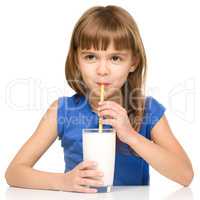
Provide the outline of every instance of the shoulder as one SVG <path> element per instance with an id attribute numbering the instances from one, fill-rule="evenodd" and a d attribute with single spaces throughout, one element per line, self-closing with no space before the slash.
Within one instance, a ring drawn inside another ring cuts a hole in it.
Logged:
<path id="1" fill-rule="evenodd" d="M 84 96 L 78 95 L 76 92 L 74 95 L 70 96 L 62 96 L 58 98 L 57 103 L 57 116 L 62 118 L 70 113 L 74 112 L 76 109 L 77 111 L 77 107 L 80 107 L 78 106 L 82 104 L 80 103 L 84 101 Z"/>
<path id="2" fill-rule="evenodd" d="M 63 106 L 67 107 L 70 106 L 75 106 L 82 101 L 84 97 L 76 93 L 70 96 L 63 96 L 58 98 L 58 104 L 59 108 Z"/>
<path id="3" fill-rule="evenodd" d="M 64 133 L 64 126 L 66 122 L 67 121 L 77 113 L 77 108 L 80 102 L 82 102 L 84 99 L 84 97 L 79 95 L 77 93 L 71 96 L 63 96 L 58 98 L 57 103 L 57 130 L 59 138 L 60 139 L 61 139 Z"/>
<path id="4" fill-rule="evenodd" d="M 155 98 L 151 96 L 147 96 L 145 100 L 145 112 L 148 114 L 157 114 L 161 112 L 166 110 L 165 106 L 161 103 Z"/>
<path id="5" fill-rule="evenodd" d="M 149 138 L 151 138 L 150 133 L 153 128 L 160 120 L 164 114 L 166 109 L 164 105 L 159 101 L 155 98 L 151 96 L 147 96 L 145 99 L 145 105 L 144 118 L 143 122 L 145 127 L 147 127 L 148 137 Z"/>
<path id="6" fill-rule="evenodd" d="M 47 110 L 47 112 L 45 114 L 45 118 L 51 116 L 56 116 L 58 105 L 58 99 L 57 99 L 52 102 Z"/>

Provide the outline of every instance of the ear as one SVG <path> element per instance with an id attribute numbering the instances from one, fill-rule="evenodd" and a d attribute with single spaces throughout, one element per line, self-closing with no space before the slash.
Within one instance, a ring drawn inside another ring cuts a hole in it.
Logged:
<path id="1" fill-rule="evenodd" d="M 131 72 L 135 71 L 136 68 L 134 64 L 133 66 L 130 67 L 129 72 Z"/>
<path id="2" fill-rule="evenodd" d="M 134 72 L 137 67 L 139 63 L 139 57 L 138 56 L 134 56 L 133 58 L 132 65 L 129 70 L 129 72 Z"/>

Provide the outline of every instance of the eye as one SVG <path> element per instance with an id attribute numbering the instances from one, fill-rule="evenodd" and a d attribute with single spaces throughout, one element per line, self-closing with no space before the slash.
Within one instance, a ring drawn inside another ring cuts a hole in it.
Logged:
<path id="1" fill-rule="evenodd" d="M 86 54 L 85 59 L 89 61 L 94 61 L 96 58 L 96 56 L 91 54 L 87 55 Z"/>
<path id="2" fill-rule="evenodd" d="M 112 56 L 112 61 L 116 63 L 116 62 L 120 62 L 122 59 L 118 56 Z"/>

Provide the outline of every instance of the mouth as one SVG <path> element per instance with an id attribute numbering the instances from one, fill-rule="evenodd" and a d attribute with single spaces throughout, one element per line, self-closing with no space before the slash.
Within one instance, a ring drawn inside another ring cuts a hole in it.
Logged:
<path id="1" fill-rule="evenodd" d="M 111 83 L 103 82 L 99 82 L 95 83 L 99 86 L 101 86 L 103 83 L 104 87 L 107 87 L 111 85 Z"/>

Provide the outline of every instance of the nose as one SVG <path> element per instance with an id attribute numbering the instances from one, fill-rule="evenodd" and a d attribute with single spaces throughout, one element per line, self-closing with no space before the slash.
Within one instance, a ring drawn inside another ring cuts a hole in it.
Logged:
<path id="1" fill-rule="evenodd" d="M 104 76 L 109 74 L 109 70 L 107 61 L 106 60 L 101 60 L 99 63 L 98 67 L 97 65 L 97 74 L 101 76 Z"/>

